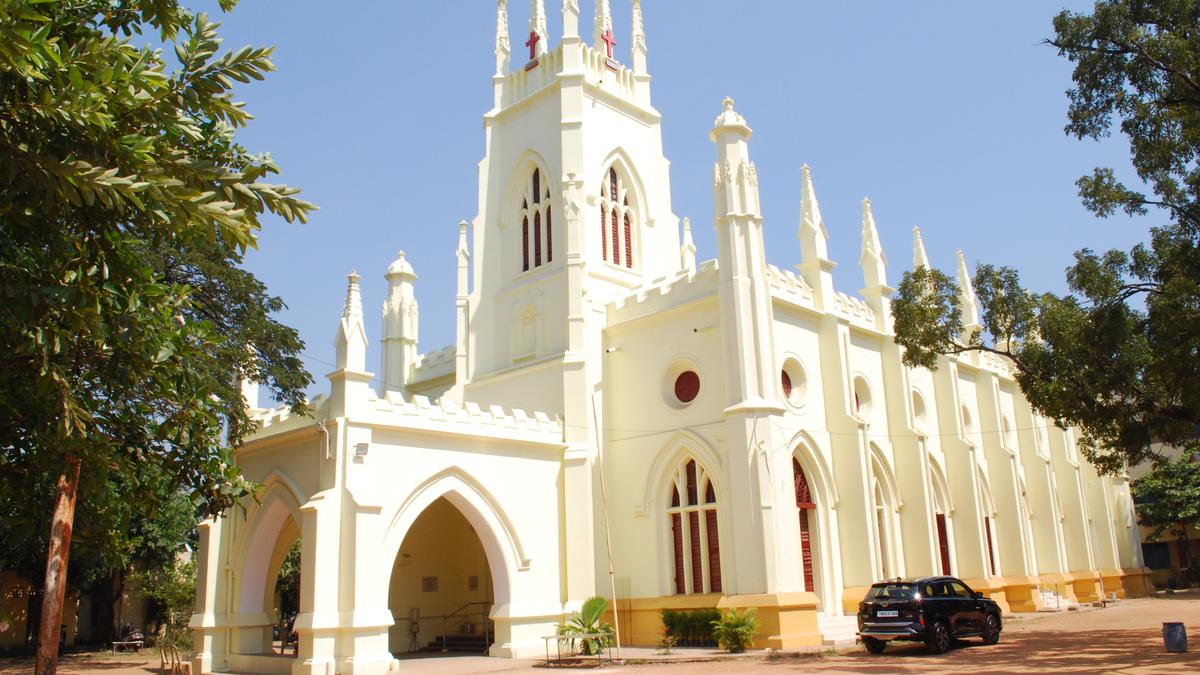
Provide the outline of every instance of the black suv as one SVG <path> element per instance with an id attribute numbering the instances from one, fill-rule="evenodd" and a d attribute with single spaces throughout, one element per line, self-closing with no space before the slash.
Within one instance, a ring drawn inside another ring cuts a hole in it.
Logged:
<path id="1" fill-rule="evenodd" d="M 999 641 L 1002 626 L 1000 609 L 995 602 L 974 591 L 958 578 L 944 576 L 913 579 L 897 579 L 873 584 L 859 607 L 858 618 L 859 634 L 867 650 L 874 654 L 882 653 L 890 640 L 924 641 L 931 653 L 945 653 L 950 647 L 953 639 L 980 636 L 985 644 L 994 644 Z"/>

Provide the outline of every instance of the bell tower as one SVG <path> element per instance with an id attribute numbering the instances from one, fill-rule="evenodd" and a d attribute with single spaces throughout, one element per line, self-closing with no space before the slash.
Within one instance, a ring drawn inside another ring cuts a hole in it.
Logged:
<path id="1" fill-rule="evenodd" d="M 498 0 L 494 105 L 484 116 L 486 154 L 479 166 L 479 210 L 472 223 L 474 285 L 469 294 L 470 334 L 465 397 L 493 400 L 487 380 L 521 370 L 545 371 L 547 362 L 559 362 L 599 351 L 604 304 L 649 281 L 680 270 L 678 220 L 671 211 L 668 164 L 662 152 L 660 114 L 653 108 L 647 64 L 648 49 L 640 0 L 632 0 L 632 24 L 624 63 L 608 0 L 595 1 L 591 45 L 581 39 L 579 0 L 562 0 L 563 32 L 555 45 L 546 30 L 545 0 L 531 0 L 529 28 L 510 39 L 507 0 Z M 519 402 L 527 407 L 559 412 L 564 408 L 561 383 L 536 400 Z"/>

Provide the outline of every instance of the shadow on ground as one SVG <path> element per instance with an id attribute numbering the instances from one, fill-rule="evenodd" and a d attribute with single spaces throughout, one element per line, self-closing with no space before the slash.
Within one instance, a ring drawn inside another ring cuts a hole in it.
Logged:
<path id="1" fill-rule="evenodd" d="M 894 643 L 881 655 L 872 655 L 862 651 L 823 660 L 817 668 L 828 672 L 891 673 L 962 672 L 985 673 L 1013 672 L 1016 667 L 1022 672 L 1046 672 L 1087 674 L 1130 670 L 1150 672 L 1195 672 L 1200 669 L 1200 655 L 1195 653 L 1173 654 L 1165 652 L 1160 631 L 1151 629 L 1129 630 L 1108 629 L 1085 631 L 1043 631 L 1027 633 L 1006 633 L 999 644 L 987 646 L 976 640 L 960 642 L 946 655 L 933 655 L 926 652 L 923 645 L 915 643 Z M 785 660 L 774 664 L 811 670 L 813 665 L 788 664 Z"/>

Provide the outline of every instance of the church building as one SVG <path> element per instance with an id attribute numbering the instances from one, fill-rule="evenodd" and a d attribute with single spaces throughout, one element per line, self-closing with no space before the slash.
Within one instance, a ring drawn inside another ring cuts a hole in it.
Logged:
<path id="1" fill-rule="evenodd" d="M 200 525 L 193 670 L 372 675 L 403 667 L 402 654 L 441 639 L 474 637 L 494 657 L 537 657 L 561 620 L 591 596 L 607 596 L 624 645 L 655 646 L 662 635 L 661 610 L 757 608 L 761 631 L 754 646 L 786 649 L 854 640 L 856 607 L 870 583 L 894 577 L 953 573 L 1012 613 L 1145 593 L 1145 575 L 1127 479 L 1099 475 L 1076 450 L 1076 434 L 1031 411 L 1006 362 L 982 353 L 943 359 L 936 372 L 905 367 L 893 337 L 888 266 L 868 200 L 861 203 L 861 290 L 837 291 L 812 173 L 804 166 L 795 270 L 767 264 L 750 126 L 728 98 L 714 107 L 712 187 L 717 258 L 698 262 L 690 223 L 672 212 L 669 171 L 652 94 L 640 0 L 633 0 L 627 62 L 617 57 L 608 0 L 596 0 L 590 41 L 582 39 L 579 0 L 562 0 L 562 35 L 552 45 L 543 0 L 532 0 L 529 29 L 510 47 L 506 0 L 498 0 L 493 107 L 484 114 L 485 155 L 478 166 L 478 213 L 457 227 L 456 344 L 422 352 L 414 288 L 420 263 L 399 255 L 382 276 L 388 288 L 381 324 L 364 318 L 358 275 L 352 272 L 336 333 L 336 367 L 308 417 L 259 407 L 253 383 L 243 386 L 258 428 L 235 452 L 244 476 L 264 486 L 256 502 Z M 271 644 L 280 609 L 275 585 L 285 555 L 299 538 L 301 567 L 296 654 L 281 657 Z M 961 252 L 957 280 L 967 330 L 979 330 L 979 310 Z M 382 359 L 374 373 L 364 358 L 370 338 L 381 343 Z M 920 235 L 914 228 L 914 266 L 928 265 Z"/>

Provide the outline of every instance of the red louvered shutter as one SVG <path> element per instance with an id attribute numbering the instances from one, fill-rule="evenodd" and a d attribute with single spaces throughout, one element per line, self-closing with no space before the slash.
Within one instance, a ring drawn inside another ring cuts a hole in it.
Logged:
<path id="1" fill-rule="evenodd" d="M 527 271 L 529 268 L 529 227 L 528 218 L 524 217 L 522 224 L 522 251 L 523 271 Z"/>
<path id="2" fill-rule="evenodd" d="M 534 218 L 534 266 L 536 267 L 541 265 L 541 244 L 542 240 L 541 231 L 541 220 L 540 213 L 535 213 Z"/>
<path id="3" fill-rule="evenodd" d="M 552 238 L 552 221 L 551 208 L 547 205 L 546 216 L 546 259 L 547 263 L 552 262 L 552 253 L 553 249 Z"/>
<path id="4" fill-rule="evenodd" d="M 601 204 L 600 211 L 601 237 L 602 243 L 601 249 L 602 253 L 602 258 L 607 261 L 608 257 L 607 238 L 607 231 L 605 207 Z"/>
<path id="5" fill-rule="evenodd" d="M 678 594 L 686 594 L 684 567 L 683 540 L 681 517 L 679 513 L 670 513 L 673 538 L 674 564 L 674 572 L 675 592 Z"/>
<path id="6" fill-rule="evenodd" d="M 702 558 L 700 538 L 699 515 L 697 511 L 691 511 L 687 513 L 688 518 L 692 571 L 692 590 L 696 593 L 704 593 Z"/>
<path id="7" fill-rule="evenodd" d="M 611 212 L 611 227 L 612 249 L 612 263 L 620 265 L 620 253 L 619 232 L 617 207 L 614 206 Z"/>
<path id="8" fill-rule="evenodd" d="M 718 593 L 722 591 L 720 557 L 717 521 L 717 513 L 715 509 L 705 510 L 707 534 L 707 541 L 710 577 L 710 592 Z"/>
<path id="9" fill-rule="evenodd" d="M 627 211 L 624 216 L 625 260 L 625 264 L 627 268 L 631 268 L 633 263 L 631 249 L 631 219 L 629 214 Z"/>

